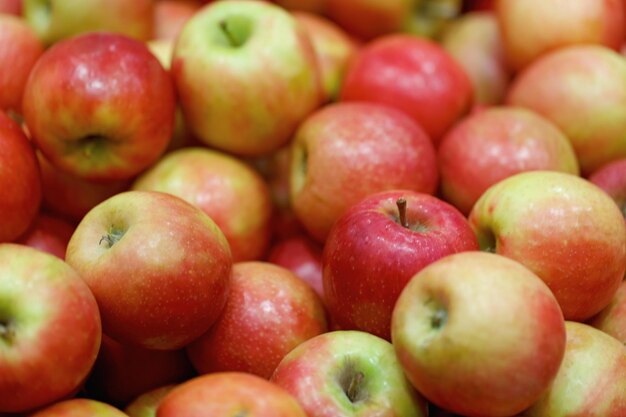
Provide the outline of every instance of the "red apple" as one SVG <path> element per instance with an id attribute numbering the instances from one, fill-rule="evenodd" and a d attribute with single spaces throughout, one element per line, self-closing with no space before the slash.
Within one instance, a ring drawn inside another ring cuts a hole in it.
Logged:
<path id="1" fill-rule="evenodd" d="M 465 217 L 451 205 L 430 195 L 404 190 L 394 190 L 372 194 L 348 209 L 335 223 L 326 240 L 323 255 L 323 280 L 325 296 L 331 317 L 342 329 L 353 329 L 365 331 L 389 340 L 392 311 L 398 297 L 411 277 L 435 260 L 453 253 L 478 249 L 478 242 Z"/>
<path id="2" fill-rule="evenodd" d="M 461 65 L 445 50 L 439 45 L 431 41 L 408 35 L 389 35 L 380 38 L 364 46 L 348 68 L 340 94 L 340 101 L 369 101 L 391 106 L 405 112 L 421 125 L 436 145 L 448 128 L 459 118 L 469 111 L 473 102 L 473 89 L 470 79 Z"/>
<path id="3" fill-rule="evenodd" d="M 622 281 L 618 289 L 610 303 L 599 313 L 591 319 L 588 323 L 594 327 L 614 337 L 626 345 L 626 281 Z"/>
<path id="4" fill-rule="evenodd" d="M 301 343 L 327 330 L 324 307 L 320 299 L 308 284 L 299 279 L 291 272 L 285 268 L 265 262 L 243 262 L 234 264 L 232 273 L 229 298 L 223 312 L 209 331 L 187 347 L 188 354 L 194 366 L 201 374 L 214 372 L 229 371 L 247 372 L 268 379 L 283 357 Z"/>
<path id="5" fill-rule="evenodd" d="M 427 399 L 440 407 L 462 415 L 488 417 L 512 416 L 526 409 L 538 399 L 555 378 L 565 352 L 566 336 L 563 315 L 555 297 L 542 280 L 519 263 L 502 256 L 474 251 L 451 255 L 434 262 L 415 275 L 403 290 L 393 310 L 392 327 L 392 342 L 404 371 L 411 382 Z"/>
<path id="6" fill-rule="evenodd" d="M 295 214 L 312 237 L 320 242 L 324 241 L 332 225 L 346 209 L 371 193 L 393 189 L 404 189 L 433 194 L 437 184 L 436 156 L 430 139 L 416 123 L 403 113 L 390 107 L 367 103 L 339 103 L 324 107 L 310 116 L 300 127 L 292 143 L 292 155 L 290 185 L 290 197 Z"/>
<path id="7" fill-rule="evenodd" d="M 451 203 L 467 216 L 477 199 L 491 186 L 503 179 L 521 172 L 535 170 L 552 170 L 578 175 L 579 171 L 578 161 L 571 144 L 568 139 L 554 124 L 537 114 L 523 108 L 503 107 L 490 108 L 466 117 L 446 133 L 438 150 L 438 160 L 441 177 L 441 192 L 445 200 Z"/>
<path id="8" fill-rule="evenodd" d="M 173 195 L 155 192 L 129 191 L 112 197 L 95 207 L 81 220 L 68 245 L 66 260 L 81 275 L 96 297 L 102 316 L 104 332 L 121 343 L 138 345 L 151 349 L 175 350 L 183 347 L 204 333 L 214 322 L 226 303 L 232 259 L 226 239 L 214 222 L 201 210 Z"/>
<path id="9" fill-rule="evenodd" d="M 96 300 L 85 283 L 77 273 L 64 262 L 56 257 L 22 245 L 10 244 L 0 244 L 0 376 L 0 413 L 28 411 L 62 399 L 77 390 L 84 380 L 96 359 L 101 337 L 101 323 Z"/>
<path id="10" fill-rule="evenodd" d="M 350 33 L 364 40 L 370 40 L 390 33 L 402 31 L 408 26 L 414 11 L 417 7 L 419 0 L 327 0 L 327 15 Z"/>
<path id="11" fill-rule="evenodd" d="M 164 39 L 175 40 L 187 21 L 200 9 L 201 5 L 198 0 L 158 0 L 154 2 L 154 39 Z"/>
<path id="12" fill-rule="evenodd" d="M 156 161 L 164 151 L 171 137 L 174 121 L 175 95 L 171 78 L 158 61 L 143 43 L 123 36 L 109 33 L 92 33 L 79 36 L 57 43 L 43 54 L 33 69 L 25 90 L 23 102 L 24 119 L 34 141 L 48 160 L 56 167 L 74 175 L 89 179 L 107 180 L 128 178 L 137 174 Z"/>
<path id="13" fill-rule="evenodd" d="M 21 16 L 23 7 L 23 0 L 0 0 L 0 13 L 8 14 L 12 14 L 17 16 Z"/>
<path id="14" fill-rule="evenodd" d="M 40 213 L 26 233 L 21 236 L 16 242 L 48 253 L 56 256 L 61 259 L 65 258 L 67 245 L 76 227 L 64 219 L 44 213 Z"/>
<path id="15" fill-rule="evenodd" d="M 108 404 L 94 400 L 78 398 L 59 402 L 44 409 L 40 410 L 28 417 L 129 417 L 120 410 Z"/>
<path id="16" fill-rule="evenodd" d="M 42 190 L 40 172 L 33 147 L 18 124 L 0 110 L 0 234 L 0 242 L 9 242 L 14 240 L 24 233 L 34 220 L 39 210 Z"/>
<path id="17" fill-rule="evenodd" d="M 167 385 L 151 390 L 140 395 L 129 404 L 124 410 L 128 417 L 156 417 L 157 408 L 165 396 L 177 386 L 175 383 L 170 385 Z"/>
<path id="18" fill-rule="evenodd" d="M 623 158 L 604 165 L 592 173 L 589 177 L 589 181 L 590 181 L 607 192 L 620 208 L 622 212 L 622 214 L 626 216 L 626 158 Z"/>

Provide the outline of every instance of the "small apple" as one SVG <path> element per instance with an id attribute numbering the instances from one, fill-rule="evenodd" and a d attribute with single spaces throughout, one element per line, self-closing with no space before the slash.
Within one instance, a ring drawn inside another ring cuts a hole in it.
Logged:
<path id="1" fill-rule="evenodd" d="M 165 396 L 177 386 L 176 384 L 170 384 L 151 390 L 140 395 L 129 404 L 124 410 L 128 417 L 156 417 L 157 408 Z"/>
<path id="2" fill-rule="evenodd" d="M 588 324 L 614 337 L 626 345 L 626 281 L 623 280 L 609 305 L 588 321 Z"/>
<path id="3" fill-rule="evenodd" d="M 44 213 L 39 213 L 31 227 L 15 242 L 24 245 L 29 246 L 56 256 L 61 259 L 64 259 L 68 243 L 75 229 L 75 226 L 62 218 Z"/>
<path id="4" fill-rule="evenodd" d="M 90 399 L 77 398 L 59 402 L 32 414 L 28 417 L 129 417 L 120 410 L 108 404 Z"/>
<path id="5" fill-rule="evenodd" d="M 595 171 L 589 176 L 589 180 L 609 194 L 621 210 L 623 215 L 626 217 L 626 157 L 606 164 Z"/>

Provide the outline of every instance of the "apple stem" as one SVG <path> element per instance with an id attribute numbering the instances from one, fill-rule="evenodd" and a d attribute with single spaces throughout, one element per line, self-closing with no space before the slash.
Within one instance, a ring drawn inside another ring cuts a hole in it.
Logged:
<path id="1" fill-rule="evenodd" d="M 350 401 L 353 403 L 356 401 L 359 394 L 361 384 L 364 378 L 363 372 L 357 371 L 352 377 L 346 394 Z"/>
<path id="2" fill-rule="evenodd" d="M 406 214 L 406 210 L 407 202 L 405 198 L 401 197 L 396 202 L 398 209 L 399 215 L 399 219 L 400 223 L 403 227 L 408 228 L 409 226 Z"/>
<path id="3" fill-rule="evenodd" d="M 225 20 L 221 20 L 219 24 L 222 31 L 223 31 L 227 38 L 231 46 L 238 46 L 239 42 L 237 40 L 231 32 L 228 27 L 227 21 Z"/>

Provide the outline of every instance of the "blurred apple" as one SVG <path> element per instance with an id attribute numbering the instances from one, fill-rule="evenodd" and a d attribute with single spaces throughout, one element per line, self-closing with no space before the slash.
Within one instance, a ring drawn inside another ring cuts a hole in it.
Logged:
<path id="1" fill-rule="evenodd" d="M 54 404 L 46 408 L 33 413 L 28 417 L 129 417 L 120 410 L 106 403 L 88 399 L 78 398 L 62 401 Z"/>
<path id="2" fill-rule="evenodd" d="M 18 16 L 22 15 L 23 4 L 23 0 L 0 0 L 0 13 L 6 14 L 10 14 Z"/>
<path id="3" fill-rule="evenodd" d="M 412 15 L 420 0 L 327 0 L 327 10 L 328 16 L 351 34 L 364 40 L 370 40 L 387 34 L 401 31 L 409 25 Z"/>
<path id="4" fill-rule="evenodd" d="M 614 337 L 624 344 L 626 345 L 626 281 L 622 281 L 618 290 L 611 301 L 608 306 L 604 308 L 601 312 L 589 320 L 588 324 Z"/>
<path id="5" fill-rule="evenodd" d="M 626 157 L 606 164 L 595 171 L 589 176 L 589 181 L 590 181 L 607 192 L 616 203 L 622 212 L 622 213 L 626 218 Z"/>
<path id="6" fill-rule="evenodd" d="M 170 384 L 151 390 L 140 395 L 129 404 L 124 410 L 128 417 L 156 417 L 157 409 L 161 401 L 171 390 L 177 386 L 176 384 Z"/>
<path id="7" fill-rule="evenodd" d="M 67 245 L 75 229 L 75 225 L 59 217 L 44 213 L 39 213 L 34 222 L 26 232 L 15 242 L 24 245 L 29 246 L 56 256 L 61 259 L 65 258 Z"/>
<path id="8" fill-rule="evenodd" d="M 200 9 L 201 5 L 198 0 L 156 0 L 154 3 L 154 34 L 153 38 L 163 40 L 175 40 L 187 21 Z"/>

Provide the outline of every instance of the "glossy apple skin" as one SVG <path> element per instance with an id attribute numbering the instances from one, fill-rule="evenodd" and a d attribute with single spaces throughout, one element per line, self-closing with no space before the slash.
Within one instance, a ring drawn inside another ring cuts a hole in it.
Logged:
<path id="1" fill-rule="evenodd" d="M 507 94 L 506 103 L 510 105 L 526 107 L 551 120 L 570 139 L 580 164 L 582 174 L 586 176 L 605 164 L 614 160 L 626 157 L 626 85 L 626 62 L 620 54 L 604 47 L 593 45 L 581 45 L 562 48 L 543 56 L 535 61 L 516 77 Z"/>
<path id="2" fill-rule="evenodd" d="M 222 152 L 199 147 L 190 147 L 171 152 L 166 155 L 136 179 L 131 188 L 135 190 L 166 192 L 177 196 L 200 208 L 218 225 L 228 241 L 235 262 L 261 259 L 268 247 L 270 236 L 270 222 L 272 214 L 272 203 L 268 188 L 262 177 L 252 168 L 240 160 Z"/>
<path id="3" fill-rule="evenodd" d="M 524 412 L 524 417 L 620 417 L 626 414 L 626 351 L 622 343 L 610 336 L 590 326 L 575 322 L 566 322 L 567 344 L 564 359 L 557 375 L 550 387 L 534 405 Z"/>
<path id="4" fill-rule="evenodd" d="M 2 144 L 0 152 L 0 196 L 0 242 L 9 242 L 14 240 L 24 233 L 34 220 L 39 210 L 42 196 L 42 190 L 40 173 L 34 150 L 30 142 L 18 124 L 0 110 L 0 140 Z"/>
<path id="5" fill-rule="evenodd" d="M 350 208 L 336 221 L 325 242 L 323 256 L 323 280 L 325 296 L 331 317 L 343 329 L 353 329 L 365 331 L 389 340 L 392 311 L 398 297 L 409 280 L 423 268 L 438 259 L 453 253 L 478 249 L 478 242 L 465 217 L 455 208 L 436 197 L 406 190 L 396 190 L 372 194 Z M 408 227 L 401 226 L 396 202 L 401 198 L 406 199 L 406 215 Z"/>
<path id="6" fill-rule="evenodd" d="M 14 336 L 11 342 L 6 336 L 0 337 L 0 376 L 0 393 L 0 412 L 18 412 L 30 410 L 59 400 L 76 391 L 82 383 L 93 365 L 100 345 L 101 335 L 101 323 L 97 304 L 90 290 L 78 274 L 63 261 L 49 254 L 21 245 L 0 243 L 0 297 L 2 303 L 1 324 L 11 326 Z"/>
<path id="7" fill-rule="evenodd" d="M 201 210 L 173 195 L 155 192 L 129 191 L 112 197 L 94 208 L 80 222 L 68 245 L 66 261 L 79 272 L 94 294 L 101 310 L 104 332 L 121 343 L 132 344 L 150 349 L 173 350 L 181 348 L 205 332 L 217 318 L 226 303 L 232 259 L 226 239 L 214 222 Z"/>
<path id="8" fill-rule="evenodd" d="M 124 410 L 128 417 L 156 417 L 157 408 L 165 396 L 177 386 L 176 384 L 170 384 L 151 390 L 140 395 L 129 404 Z"/>
<path id="9" fill-rule="evenodd" d="M 34 413 L 29 417 L 128 417 L 122 411 L 108 404 L 102 402 L 89 399 L 78 398 L 62 401 Z"/>
<path id="10" fill-rule="evenodd" d="M 234 371 L 250 373 L 268 379 L 282 358 L 294 348 L 305 341 L 327 331 L 327 326 L 324 307 L 321 300 L 309 286 L 285 268 L 265 262 L 242 262 L 233 264 L 229 297 L 223 312 L 209 331 L 188 346 L 187 352 L 195 368 L 202 374 L 214 372 Z"/>
<path id="11" fill-rule="evenodd" d="M 23 101 L 24 119 L 35 143 L 45 156 L 54 166 L 75 176 L 93 180 L 125 179 L 134 176 L 156 161 L 164 151 L 171 137 L 174 123 L 175 95 L 173 84 L 169 75 L 143 43 L 120 35 L 109 33 L 88 33 L 57 43 L 43 54 L 34 67 L 27 83 Z"/>
<path id="12" fill-rule="evenodd" d="M 164 39 L 175 40 L 187 21 L 200 9 L 201 5 L 198 0 L 158 0 L 154 2 L 154 34 L 153 39 Z"/>
<path id="13" fill-rule="evenodd" d="M 508 64 L 514 70 L 519 70 L 530 64 L 540 56 L 551 51 L 577 44 L 600 44 L 617 51 L 623 45 L 626 26 L 624 19 L 624 0 L 560 0 L 547 2 L 540 0 L 496 0 L 494 9 L 498 20 Z"/>
<path id="14" fill-rule="evenodd" d="M 43 45 L 33 30 L 19 17 L 5 14 L 0 9 L 0 61 L 7 63 L 0 68 L 0 110 L 11 111 L 22 114 L 22 97 L 29 73 L 44 50 Z"/>
<path id="15" fill-rule="evenodd" d="M 590 181 L 607 192 L 620 208 L 624 215 L 626 212 L 626 159 L 619 159 L 604 165 L 590 175 L 588 180 Z"/>
<path id="16" fill-rule="evenodd" d="M 337 103 L 325 107 L 314 113 L 301 125 L 291 145 L 292 154 L 290 184 L 290 199 L 294 212 L 309 234 L 321 243 L 325 240 L 332 225 L 346 209 L 371 193 L 394 189 L 405 189 L 432 194 L 436 189 L 438 178 L 435 151 L 429 138 L 415 122 L 398 110 L 377 104 L 367 103 Z"/>
<path id="17" fill-rule="evenodd" d="M 368 101 L 390 106 L 403 111 L 420 124 L 436 145 L 447 129 L 459 118 L 468 112 L 473 102 L 473 89 L 470 79 L 461 65 L 446 51 L 439 45 L 431 41 L 408 35 L 395 34 L 379 38 L 364 46 L 349 66 L 340 93 L 340 101 Z"/>
<path id="18" fill-rule="evenodd" d="M 588 321 L 588 324 L 614 337 L 626 345 L 626 281 L 622 281 L 618 289 L 610 303 L 598 314 Z"/>
<path id="19" fill-rule="evenodd" d="M 478 238 L 482 250 L 489 250 L 513 259 L 528 267 L 548 285 L 555 295 L 567 320 L 585 321 L 608 305 L 623 279 L 626 268 L 626 227 L 621 213 L 617 206 L 605 192 L 588 181 L 573 175 L 549 171 L 534 171 L 518 174 L 503 180 L 488 189 L 476 203 L 469 216 L 469 221 Z"/>
<path id="20" fill-rule="evenodd" d="M 44 213 L 39 213 L 31 227 L 15 242 L 24 245 L 29 246 L 56 256 L 64 261 L 67 245 L 75 229 L 75 225 L 59 217 Z"/>
<path id="21" fill-rule="evenodd" d="M 440 144 L 437 155 L 441 178 L 441 192 L 443 197 L 467 216 L 480 196 L 491 186 L 503 179 L 518 173 L 533 170 L 551 170 L 579 175 L 579 165 L 573 148 L 567 137 L 550 121 L 524 108 L 502 106 L 489 108 L 464 118 L 446 133 Z"/>
<path id="22" fill-rule="evenodd" d="M 103 334 L 100 350 L 93 368 L 86 382 L 84 391 L 89 398 L 96 399 L 122 408 L 141 394 L 164 385 L 182 382 L 196 375 L 183 349 L 163 351 L 146 349 L 141 347 L 122 344 Z"/>
<path id="23" fill-rule="evenodd" d="M 287 11 L 270 3 L 248 0 L 209 3 L 196 13 L 186 24 L 177 40 L 173 55 L 172 69 L 185 119 L 192 133 L 204 143 L 211 147 L 242 156 L 256 156 L 268 154 L 286 144 L 301 121 L 320 104 L 323 97 L 321 80 L 314 50 L 305 31 Z M 233 47 L 222 27 L 222 23 L 230 29 L 241 45 Z"/>
<path id="24" fill-rule="evenodd" d="M 414 276 L 404 289 L 394 308 L 392 322 L 392 343 L 405 372 L 412 383 L 428 400 L 443 408 L 462 415 L 487 417 L 506 416 L 517 414 L 535 402 L 556 376 L 564 354 L 566 337 L 564 319 L 558 303 L 548 287 L 532 272 L 517 262 L 502 256 L 474 251 L 450 255 L 431 264 Z"/>
<path id="25" fill-rule="evenodd" d="M 364 332 L 356 331 L 333 331 L 313 338 L 300 345 L 283 358 L 270 380 L 291 393 L 300 403 L 309 417 L 368 416 L 427 417 L 425 401 L 413 388 L 405 377 L 391 344 L 385 340 Z M 357 396 L 353 402 L 347 397 L 348 385 L 357 373 L 361 373 L 363 377 L 358 387 L 361 397 Z"/>
<path id="26" fill-rule="evenodd" d="M 251 374 L 235 372 L 218 372 L 194 378 L 176 387 L 163 399 L 157 410 L 157 417 L 229 417 L 242 413 L 249 417 L 303 417 L 307 416 L 296 400 L 283 389 L 260 377 Z"/>

